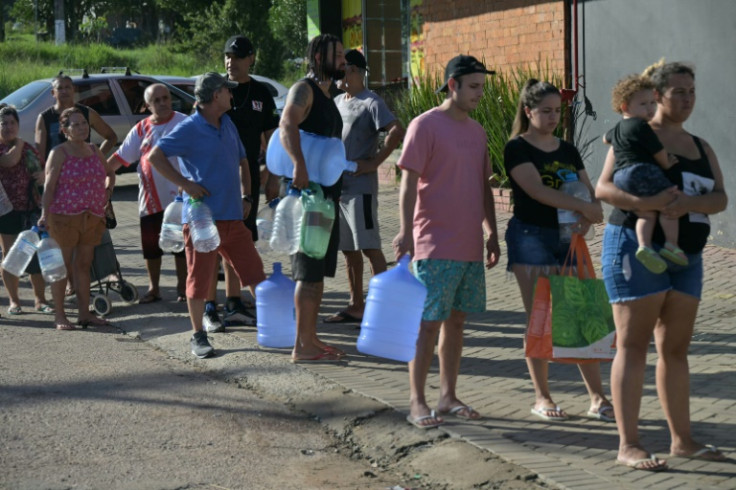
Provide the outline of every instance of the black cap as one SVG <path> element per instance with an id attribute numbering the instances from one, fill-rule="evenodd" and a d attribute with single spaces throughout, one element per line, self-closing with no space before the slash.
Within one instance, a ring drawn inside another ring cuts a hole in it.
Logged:
<path id="1" fill-rule="evenodd" d="M 445 92 L 448 90 L 448 83 L 449 79 L 473 73 L 495 74 L 495 71 L 489 70 L 479 61 L 474 57 L 467 55 L 459 55 L 450 60 L 445 71 L 444 85 L 437 90 L 436 93 Z"/>
<path id="2" fill-rule="evenodd" d="M 233 54 L 239 58 L 244 58 L 254 54 L 254 49 L 252 43 L 247 37 L 241 35 L 237 35 L 229 38 L 226 43 L 224 49 L 224 54 Z"/>
<path id="3" fill-rule="evenodd" d="M 364 56 L 360 51 L 355 49 L 352 49 L 345 52 L 345 59 L 347 65 L 352 65 L 364 70 L 368 71 L 366 60 Z"/>

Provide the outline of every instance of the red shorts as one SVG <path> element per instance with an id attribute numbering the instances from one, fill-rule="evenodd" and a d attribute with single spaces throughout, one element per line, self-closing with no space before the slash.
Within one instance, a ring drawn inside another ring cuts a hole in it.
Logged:
<path id="1" fill-rule="evenodd" d="M 187 223 L 183 227 L 188 276 L 186 283 L 186 296 L 190 298 L 207 300 L 210 286 L 217 266 L 217 254 L 221 255 L 225 261 L 232 266 L 240 281 L 241 287 L 254 286 L 266 279 L 262 261 L 255 247 L 251 233 L 245 226 L 242 220 L 230 220 L 226 221 L 216 221 L 221 243 L 217 251 L 205 253 L 198 252 L 194 249 Z"/>

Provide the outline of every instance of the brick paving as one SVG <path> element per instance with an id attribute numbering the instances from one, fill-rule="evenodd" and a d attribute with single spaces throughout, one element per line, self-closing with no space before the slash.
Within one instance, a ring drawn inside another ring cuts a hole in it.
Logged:
<path id="1" fill-rule="evenodd" d="M 572 417 L 565 423 L 547 423 L 528 414 L 535 398 L 523 356 L 522 344 L 525 316 L 515 280 L 505 272 L 505 245 L 502 241 L 502 259 L 499 265 L 486 273 L 487 289 L 487 312 L 469 316 L 466 328 L 465 347 L 458 388 L 459 396 L 485 416 L 483 421 L 445 424 L 441 430 L 535 472 L 549 482 L 571 489 L 599 488 L 603 485 L 625 488 L 673 489 L 678 488 L 736 488 L 736 466 L 733 462 L 712 463 L 667 457 L 672 470 L 660 474 L 636 471 L 614 464 L 618 441 L 615 425 L 583 418 L 590 404 L 576 366 L 556 364 L 550 366 L 550 384 L 555 401 Z M 697 440 L 715 445 L 731 455 L 736 450 L 732 431 L 736 423 L 736 385 L 732 377 L 736 364 L 736 334 L 733 329 L 736 311 L 736 250 L 708 246 L 704 252 L 706 281 L 690 353 L 692 427 Z M 318 328 L 324 340 L 345 349 L 351 355 L 348 365 L 317 365 L 304 367 L 349 389 L 375 399 L 401 412 L 408 412 L 408 376 L 405 364 L 359 354 L 355 348 L 359 330 L 352 324 L 320 324 Z M 112 235 L 126 279 L 142 287 L 145 283 L 145 273 L 139 252 L 138 223 L 133 192 L 126 192 L 124 201 L 116 202 L 119 225 Z M 655 352 L 651 346 L 646 372 L 640 427 L 643 445 L 666 458 L 670 440 L 654 385 Z M 390 243 L 398 228 L 398 188 L 384 177 L 380 192 L 380 221 L 386 258 L 393 259 Z M 344 307 L 348 299 L 345 267 L 341 260 L 336 278 L 326 280 L 321 319 Z M 435 361 L 428 380 L 429 403 L 435 403 L 439 388 L 438 368 Z M 270 252 L 262 255 L 268 271 L 273 261 L 283 260 L 285 272 L 289 274 L 288 261 Z M 596 236 L 589 244 L 595 261 L 600 257 L 601 226 Z M 231 332 L 255 346 L 255 331 L 247 329 Z M 505 211 L 499 211 L 498 228 L 503 233 L 510 215 Z M 605 391 L 609 393 L 610 364 L 602 364 Z M 162 280 L 164 286 L 173 286 L 173 272 L 167 271 Z M 367 289 L 369 274 L 366 266 L 365 284 Z M 174 267 L 166 260 L 163 267 Z"/>

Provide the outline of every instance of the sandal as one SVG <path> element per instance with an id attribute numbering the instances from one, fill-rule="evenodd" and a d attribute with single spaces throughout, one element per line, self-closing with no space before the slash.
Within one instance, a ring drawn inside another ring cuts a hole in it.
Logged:
<path id="1" fill-rule="evenodd" d="M 64 331 L 76 330 L 75 326 L 68 322 L 64 323 L 57 323 L 56 325 L 56 329 L 59 330 L 66 330 Z"/>
<path id="2" fill-rule="evenodd" d="M 186 294 L 182 292 L 178 292 L 177 295 L 176 302 L 182 303 L 186 303 L 187 301 Z"/>
<path id="3" fill-rule="evenodd" d="M 46 314 L 50 314 L 54 313 L 54 309 L 49 305 L 44 303 L 41 303 L 35 307 L 35 311 L 39 313 Z"/>
<path id="4" fill-rule="evenodd" d="M 689 261 L 686 255 L 682 249 L 675 245 L 670 242 L 666 242 L 663 248 L 659 252 L 660 255 L 666 259 L 678 265 L 683 266 L 688 266 Z"/>
<path id="5" fill-rule="evenodd" d="M 7 312 L 9 315 L 14 316 L 20 315 L 23 313 L 21 307 L 18 305 L 12 305 L 8 308 Z"/>
<path id="6" fill-rule="evenodd" d="M 662 274 L 667 268 L 667 264 L 660 255 L 652 249 L 644 246 L 640 246 L 635 253 L 636 258 L 646 269 L 655 274 Z"/>

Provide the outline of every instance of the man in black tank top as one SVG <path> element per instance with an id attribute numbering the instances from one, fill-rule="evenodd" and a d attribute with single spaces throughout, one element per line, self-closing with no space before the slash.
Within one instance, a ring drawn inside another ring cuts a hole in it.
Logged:
<path id="1" fill-rule="evenodd" d="M 345 61 L 343 47 L 339 39 L 331 34 L 324 34 L 311 39 L 307 54 L 309 66 L 307 77 L 299 81 L 290 89 L 279 126 L 282 144 L 294 164 L 294 178 L 291 185 L 300 190 L 308 187 L 309 177 L 300 144 L 299 129 L 328 137 L 342 138 L 342 118 L 330 94 L 333 81 L 344 77 Z M 339 222 L 335 219 L 327 252 L 323 259 L 317 260 L 300 253 L 292 254 L 292 275 L 297 284 L 295 296 L 297 335 L 291 359 L 295 362 L 337 362 L 343 359 L 344 352 L 319 340 L 316 327 L 322 296 L 325 276 L 334 277 L 337 262 L 339 235 Z M 323 188 L 325 197 L 336 201 L 335 210 L 340 196 L 341 184 L 340 179 L 335 185 Z"/>
<path id="2" fill-rule="evenodd" d="M 99 115 L 95 110 L 83 105 L 74 103 L 74 87 L 72 79 L 66 75 L 59 75 L 52 80 L 52 95 L 57 102 L 39 115 L 36 122 L 35 137 L 36 147 L 44 162 L 53 147 L 67 140 L 59 129 L 59 117 L 65 109 L 76 106 L 80 109 L 87 120 L 91 129 L 95 130 L 104 140 L 100 147 L 103 154 L 107 155 L 117 143 L 117 137 L 114 131 Z M 87 142 L 91 141 L 88 135 Z"/>

